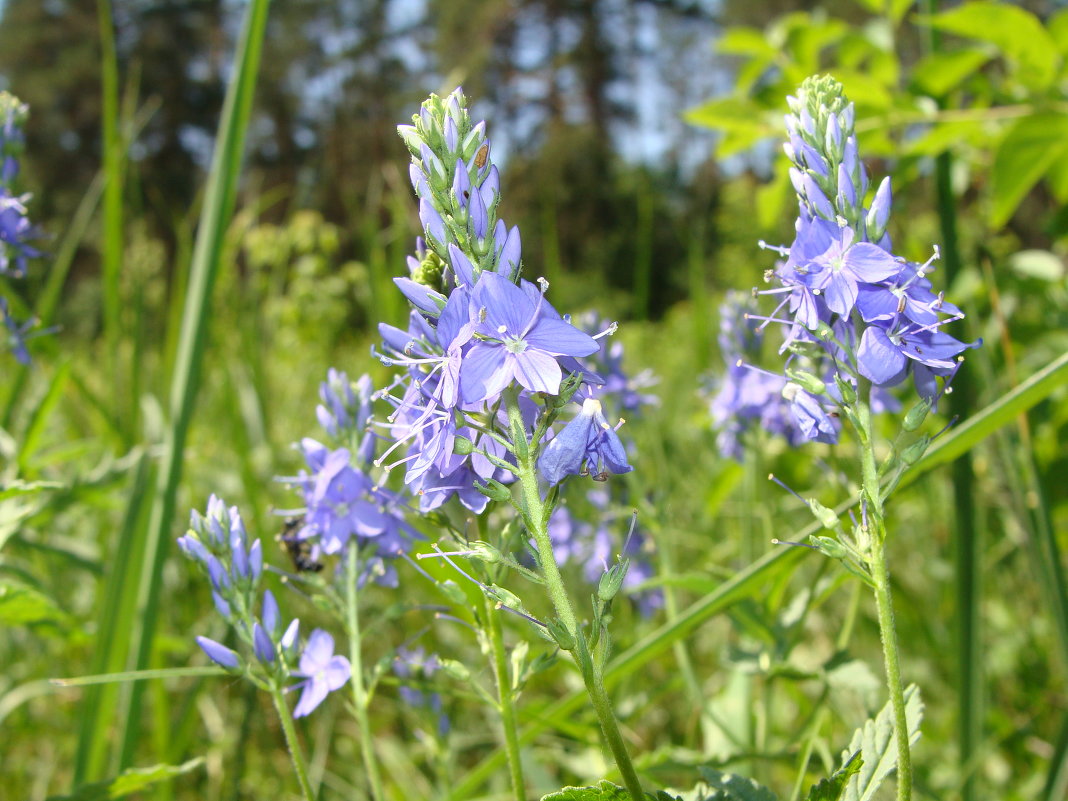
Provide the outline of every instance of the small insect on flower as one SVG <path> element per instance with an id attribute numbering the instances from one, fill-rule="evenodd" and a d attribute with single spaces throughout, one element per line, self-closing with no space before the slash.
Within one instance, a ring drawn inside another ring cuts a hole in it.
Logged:
<path id="1" fill-rule="evenodd" d="M 310 572 L 317 573 L 323 570 L 324 565 L 315 557 L 312 544 L 309 540 L 298 538 L 298 532 L 305 524 L 305 519 L 303 515 L 285 518 L 282 530 L 277 537 L 285 549 L 293 564 L 294 569 L 298 572 Z"/>
<path id="2" fill-rule="evenodd" d="M 474 164 L 476 168 L 481 169 L 486 163 L 488 158 L 489 148 L 489 144 L 483 144 L 476 154 L 474 160 Z"/>

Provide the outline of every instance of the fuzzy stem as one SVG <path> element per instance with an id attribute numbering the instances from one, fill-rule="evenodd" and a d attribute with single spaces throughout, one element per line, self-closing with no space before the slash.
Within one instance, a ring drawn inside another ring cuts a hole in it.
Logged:
<path id="1" fill-rule="evenodd" d="M 347 556 L 345 590 L 346 595 L 347 631 L 350 647 L 350 658 L 351 672 L 350 683 L 352 690 L 355 715 L 359 731 L 361 755 L 372 797 L 376 801 L 385 801 L 382 782 L 373 748 L 373 741 L 367 712 L 368 702 L 367 693 L 363 681 L 360 626 L 358 612 L 358 544 L 354 537 L 349 543 Z"/>
<path id="2" fill-rule="evenodd" d="M 525 521 L 537 547 L 540 567 L 557 616 L 578 646 L 577 653 L 573 652 L 583 677 L 587 692 L 597 713 L 602 730 L 632 801 L 645 801 L 645 795 L 628 752 L 603 681 L 602 660 L 592 658 L 585 647 L 582 633 L 556 561 L 547 528 L 546 509 L 540 494 L 536 467 L 538 442 L 516 443 L 517 474 L 521 485 Z M 510 426 L 513 432 L 526 432 L 516 393 L 507 393 L 506 398 Z"/>
<path id="3" fill-rule="evenodd" d="M 272 683 L 270 693 L 283 730 L 286 743 L 302 793 L 306 801 L 315 801 L 316 795 L 309 781 L 306 763 L 298 741 L 290 711 L 285 701 L 282 689 Z"/>
<path id="4" fill-rule="evenodd" d="M 897 780 L 897 801 L 910 801 L 912 793 L 912 773 L 909 737 L 889 575 L 885 551 L 886 527 L 874 445 L 873 428 L 869 406 L 863 402 L 858 402 L 856 409 L 859 437 L 861 441 L 861 458 L 863 489 L 866 497 L 870 539 L 868 563 L 875 586 L 875 594 L 888 688 L 893 712 L 894 730 L 898 753 Z"/>
<path id="5" fill-rule="evenodd" d="M 489 597 L 483 594 L 484 608 L 493 660 L 493 667 L 498 693 L 498 701 L 504 733 L 505 747 L 515 801 L 526 801 L 525 785 L 521 760 L 514 700 L 503 636 L 503 628 L 499 612 Z"/>

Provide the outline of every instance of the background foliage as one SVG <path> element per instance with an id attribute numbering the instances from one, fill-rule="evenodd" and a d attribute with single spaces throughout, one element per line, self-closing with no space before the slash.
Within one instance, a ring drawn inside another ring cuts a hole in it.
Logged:
<path id="1" fill-rule="evenodd" d="M 491 127 L 504 169 L 504 218 L 522 227 L 527 270 L 550 278 L 557 307 L 618 317 L 630 369 L 655 368 L 661 407 L 626 423 L 639 455 L 628 485 L 654 545 L 667 607 L 651 620 L 620 610 L 621 661 L 613 685 L 644 773 L 663 785 L 691 786 L 697 764 L 753 775 L 788 798 L 833 767 L 855 728 L 883 703 L 874 612 L 841 570 L 800 549 L 773 550 L 809 521 L 799 503 L 764 484 L 768 471 L 829 503 L 843 496 L 839 451 L 756 440 L 744 466 L 718 457 L 701 393 L 702 373 L 719 369 L 713 310 L 725 288 L 754 286 L 770 263 L 754 242 L 790 240 L 789 188 L 777 149 L 785 97 L 809 73 L 832 71 L 855 101 L 870 171 L 893 173 L 896 205 L 891 231 L 902 252 L 922 261 L 937 241 L 946 259 L 938 274 L 986 344 L 966 364 L 950 412 L 969 417 L 1068 350 L 1068 96 L 1068 12 L 1049 3 L 790 3 L 588 0 L 275 2 L 267 16 L 248 128 L 213 175 L 241 167 L 234 215 L 213 207 L 205 188 L 227 88 L 251 79 L 244 4 L 222 0 L 6 0 L 0 30 L 0 76 L 32 108 L 23 170 L 35 217 L 51 235 L 49 262 L 9 289 L 60 333 L 34 341 L 35 366 L 22 371 L 6 358 L 0 384 L 0 774 L 12 798 L 44 798 L 133 766 L 188 773 L 151 791 L 161 798 L 280 798 L 292 788 L 269 709 L 227 681 L 187 678 L 106 689 L 57 689 L 44 679 L 123 669 L 137 662 L 123 636 L 147 630 L 147 666 L 199 665 L 190 640 L 210 618 L 210 599 L 169 550 L 186 510 L 215 492 L 242 506 L 252 527 L 268 538 L 293 497 L 272 479 L 296 469 L 291 443 L 313 431 L 316 390 L 329 364 L 357 373 L 384 369 L 366 357 L 376 321 L 405 315 L 390 278 L 400 273 L 418 226 L 395 130 L 426 94 L 461 82 Z M 985 440 L 967 461 L 926 474 L 895 499 L 893 559 L 908 679 L 922 685 L 927 708 L 917 760 L 921 798 L 1062 799 L 1068 786 L 1068 610 L 1062 556 L 1068 511 L 1068 398 L 1058 385 L 1036 406 Z M 374 701 L 378 751 L 396 798 L 492 797 L 506 790 L 493 719 L 458 681 L 435 678 L 454 722 L 447 742 L 399 700 L 388 676 Z M 573 702 L 576 677 L 560 666 L 529 676 L 522 705 L 531 783 L 545 791 L 606 774 L 592 719 Z M 421 606 L 443 603 L 415 574 L 403 576 L 404 597 L 375 589 L 368 661 L 388 664 L 394 647 L 415 641 L 461 661 L 479 649 L 462 627 L 433 619 Z M 207 256 L 217 269 L 189 391 L 197 391 L 174 483 L 160 480 L 175 424 L 184 313 L 196 239 L 217 230 Z M 363 796 L 350 722 L 325 707 L 303 732 L 322 749 L 311 758 L 325 798 Z M 151 510 L 171 490 L 177 512 L 164 523 L 158 605 L 147 608 L 136 592 L 150 568 Z"/>

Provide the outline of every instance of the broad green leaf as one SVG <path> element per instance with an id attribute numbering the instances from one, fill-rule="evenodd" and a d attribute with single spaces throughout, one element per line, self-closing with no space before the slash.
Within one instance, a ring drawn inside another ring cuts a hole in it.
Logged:
<path id="1" fill-rule="evenodd" d="M 842 756 L 844 766 L 860 752 L 863 762 L 859 770 L 850 777 L 841 798 L 845 801 L 870 801 L 881 784 L 897 767 L 897 748 L 893 730 L 893 711 L 889 700 L 874 720 L 870 720 L 855 732 L 849 746 Z M 909 739 L 910 744 L 916 742 L 920 737 L 919 727 L 922 719 L 923 707 L 918 688 L 911 684 L 904 692 Z"/>
<path id="2" fill-rule="evenodd" d="M 992 44 L 1019 66 L 1020 79 L 1029 86 L 1040 89 L 1048 87 L 1055 77 L 1060 58 L 1054 39 L 1033 13 L 1009 4 L 983 1 L 967 3 L 933 16 L 924 17 L 923 21 L 941 31 Z"/>
<path id="3" fill-rule="evenodd" d="M 1006 135 L 998 146 L 991 172 L 991 222 L 994 227 L 1001 227 L 1007 222 L 1028 192 L 1058 160 L 1068 157 L 1068 115 L 1044 113 L 1022 118 Z"/>
<path id="4" fill-rule="evenodd" d="M 575 787 L 566 787 L 543 796 L 541 801 L 630 801 L 630 796 L 626 789 L 606 781 L 601 781 L 597 786 Z"/>
<path id="5" fill-rule="evenodd" d="M 199 767 L 203 762 L 203 758 L 197 758 L 176 766 L 160 765 L 138 769 L 129 769 L 114 778 L 81 786 L 70 795 L 56 796 L 49 797 L 46 801 L 113 801 L 144 790 L 158 783 L 186 774 Z"/>
<path id="6" fill-rule="evenodd" d="M 750 779 L 737 774 L 725 773 L 709 767 L 701 767 L 699 771 L 702 777 L 715 792 L 708 796 L 704 801 L 777 801 L 776 796 L 767 788 Z"/>
<path id="7" fill-rule="evenodd" d="M 913 69 L 911 78 L 913 85 L 922 92 L 937 98 L 943 97 L 976 72 L 990 59 L 990 52 L 983 50 L 966 48 L 948 52 L 935 52 L 924 57 Z"/>
<path id="8" fill-rule="evenodd" d="M 1008 266 L 1021 277 L 1034 278 L 1053 283 L 1062 281 L 1065 276 L 1065 265 L 1062 259 L 1050 251 L 1035 249 L 1021 250 L 1008 258 Z"/>
<path id="9" fill-rule="evenodd" d="M 0 626 L 24 625 L 50 622 L 65 624 L 70 623 L 70 616 L 52 599 L 40 591 L 20 583 L 5 579 L 0 581 Z"/>
<path id="10" fill-rule="evenodd" d="M 846 763 L 831 776 L 822 780 L 810 789 L 805 801 L 839 801 L 849 780 L 858 773 L 863 765 L 863 761 L 860 752 L 856 752 Z"/>

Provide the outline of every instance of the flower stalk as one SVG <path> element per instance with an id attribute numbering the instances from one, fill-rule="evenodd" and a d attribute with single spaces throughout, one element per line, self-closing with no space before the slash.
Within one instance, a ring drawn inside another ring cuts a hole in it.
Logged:
<path id="1" fill-rule="evenodd" d="M 644 801 L 645 795 L 623 738 L 603 681 L 603 657 L 607 636 L 600 636 L 591 655 L 574 612 L 574 607 L 567 593 L 553 550 L 547 527 L 548 513 L 540 493 L 537 469 L 538 442 L 526 440 L 525 427 L 516 392 L 505 392 L 510 428 L 520 441 L 515 442 L 518 478 L 522 492 L 522 505 L 520 510 L 537 547 L 540 569 L 555 611 L 573 646 L 571 652 L 580 669 L 587 691 L 598 717 L 602 731 L 620 772 L 625 786 L 633 801 Z"/>
<path id="2" fill-rule="evenodd" d="M 305 801 L 315 801 L 316 796 L 309 779 L 306 761 L 298 741 L 292 717 L 285 700 L 282 689 L 275 682 L 271 682 L 270 693 L 275 709 L 282 727 L 288 751 Z"/>
<path id="3" fill-rule="evenodd" d="M 509 676 L 508 662 L 503 637 L 503 628 L 499 613 L 489 596 L 484 594 L 484 610 L 492 657 L 493 670 L 498 692 L 498 703 L 504 734 L 504 742 L 515 801 L 526 801 L 526 791 L 521 759 L 513 689 Z"/>
<path id="4" fill-rule="evenodd" d="M 367 711 L 369 699 L 364 683 L 362 664 L 360 627 L 358 611 L 358 544 L 355 537 L 348 542 L 345 585 L 346 591 L 346 621 L 347 633 L 350 645 L 350 663 L 352 667 L 352 673 L 350 681 L 353 696 L 354 712 L 359 730 L 361 755 L 372 797 L 376 801 L 384 801 L 385 797 L 381 778 L 373 748 L 373 741 Z"/>
<path id="5" fill-rule="evenodd" d="M 866 511 L 868 542 L 868 565 L 873 582 L 888 690 L 893 712 L 894 734 L 898 752 L 897 775 L 897 801 L 910 801 L 912 794 L 912 772 L 909 736 L 888 565 L 885 552 L 886 526 L 875 452 L 873 429 L 870 408 L 867 403 L 857 402 L 854 412 L 861 449 L 863 500 Z"/>

